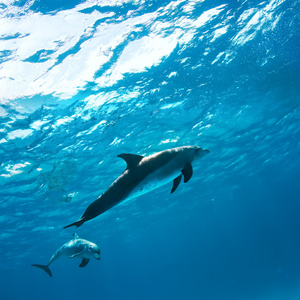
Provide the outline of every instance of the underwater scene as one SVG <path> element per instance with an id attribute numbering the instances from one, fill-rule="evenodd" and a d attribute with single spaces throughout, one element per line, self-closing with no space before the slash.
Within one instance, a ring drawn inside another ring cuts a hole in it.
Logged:
<path id="1" fill-rule="evenodd" d="M 0 300 L 102 299 L 107 300 L 300 300 L 300 0 L 146 0 L 2 0 L 0 4 L 0 292 Z"/>

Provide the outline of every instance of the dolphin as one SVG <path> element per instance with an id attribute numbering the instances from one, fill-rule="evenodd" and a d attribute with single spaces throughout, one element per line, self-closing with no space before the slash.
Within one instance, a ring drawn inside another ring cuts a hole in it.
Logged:
<path id="1" fill-rule="evenodd" d="M 197 146 L 183 146 L 155 153 L 149 156 L 144 156 L 126 153 L 120 154 L 117 156 L 124 159 L 127 164 L 127 168 L 108 188 L 101 196 L 89 205 L 82 216 L 79 220 L 64 227 L 67 228 L 73 226 L 79 227 L 85 222 L 94 218 L 108 210 L 122 201 L 126 199 L 131 199 L 149 192 L 162 186 L 173 180 L 172 193 L 176 190 L 180 183 L 183 175 L 185 183 L 189 181 L 193 173 L 193 169 L 191 164 L 195 159 L 199 159 L 209 153 L 209 150 L 204 150 Z"/>
<path id="2" fill-rule="evenodd" d="M 84 267 L 87 265 L 91 258 L 96 258 L 94 259 L 100 260 L 100 248 L 96 244 L 91 242 L 84 239 L 79 238 L 77 234 L 73 234 L 73 239 L 61 246 L 54 254 L 51 258 L 47 265 L 32 264 L 32 266 L 37 267 L 42 269 L 52 278 L 52 273 L 49 267 L 49 265 L 57 259 L 61 257 L 76 258 L 81 258 L 82 262 L 80 263 L 79 267 Z"/>

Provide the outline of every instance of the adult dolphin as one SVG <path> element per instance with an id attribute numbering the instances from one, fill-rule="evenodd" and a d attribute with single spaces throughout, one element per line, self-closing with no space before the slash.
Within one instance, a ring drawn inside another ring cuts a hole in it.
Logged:
<path id="1" fill-rule="evenodd" d="M 191 164 L 196 158 L 201 158 L 211 151 L 205 150 L 197 146 L 183 146 L 159 152 L 146 157 L 140 155 L 124 153 L 117 156 L 126 161 L 127 165 L 126 169 L 109 187 L 99 198 L 89 205 L 82 216 L 79 220 L 64 227 L 65 228 L 73 226 L 78 227 L 87 221 L 92 219 L 103 213 L 124 200 L 134 198 L 160 187 L 173 180 L 172 193 L 176 190 L 183 176 L 185 183 L 189 181 L 193 173 L 193 169 Z"/>
<path id="2" fill-rule="evenodd" d="M 82 261 L 79 267 L 84 267 L 87 265 L 91 258 L 96 258 L 94 259 L 100 260 L 100 248 L 96 244 L 91 242 L 84 239 L 79 238 L 77 234 L 73 234 L 73 239 L 61 246 L 55 253 L 51 258 L 47 265 L 31 264 L 34 266 L 42 269 L 52 278 L 52 273 L 49 267 L 49 265 L 57 259 L 61 257 L 76 258 L 81 258 Z"/>

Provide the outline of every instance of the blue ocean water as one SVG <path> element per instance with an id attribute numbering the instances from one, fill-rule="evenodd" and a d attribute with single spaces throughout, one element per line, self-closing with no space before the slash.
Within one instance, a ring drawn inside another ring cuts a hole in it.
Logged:
<path id="1" fill-rule="evenodd" d="M 3 0 L 0 6 L 0 219 L 0 297 L 4 300 L 66 299 L 195 300 L 300 300 L 300 181 L 300 52 L 299 1 L 285 0 L 258 1 L 156 0 L 20 1 Z M 188 183 L 181 183 L 174 194 L 170 194 L 172 183 L 145 195 L 119 205 L 77 229 L 62 227 L 79 219 L 89 204 L 97 198 L 125 169 L 125 163 L 116 155 L 126 152 L 144 155 L 183 145 L 198 145 L 211 153 L 193 164 L 194 174 Z M 101 261 L 92 261 L 84 268 L 78 268 L 80 261 L 75 259 L 61 259 L 51 265 L 53 278 L 30 264 L 46 264 L 53 253 L 63 244 L 71 239 L 74 232 L 83 238 L 97 243 L 101 249 Z"/>

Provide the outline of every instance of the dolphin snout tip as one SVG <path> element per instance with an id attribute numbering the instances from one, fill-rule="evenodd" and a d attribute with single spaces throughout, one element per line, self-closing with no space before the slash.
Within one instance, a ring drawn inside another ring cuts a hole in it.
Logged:
<path id="1" fill-rule="evenodd" d="M 210 150 L 206 149 L 198 148 L 200 149 L 197 149 L 198 154 L 203 155 L 209 154 L 210 152 Z"/>
<path id="2" fill-rule="evenodd" d="M 95 259 L 100 260 L 100 253 L 94 253 L 94 255 Z"/>

